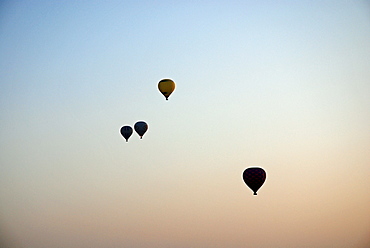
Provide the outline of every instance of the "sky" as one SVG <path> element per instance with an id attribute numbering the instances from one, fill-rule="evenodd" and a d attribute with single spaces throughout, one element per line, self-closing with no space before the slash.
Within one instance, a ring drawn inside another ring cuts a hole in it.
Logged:
<path id="1" fill-rule="evenodd" d="M 370 244 L 370 5 L 368 1 L 343 0 L 303 1 L 239 1 L 233 0 L 205 1 L 20 1 L 0 2 L 0 246 L 6 248 L 113 248 L 117 247 L 144 248 L 149 247 L 198 248 L 272 248 L 367 248 Z M 244 184 L 241 175 L 247 167 L 262 167 L 268 176 L 257 196 Z M 124 124 L 132 126 L 138 121 L 147 121 L 149 128 L 142 140 L 135 132 L 126 143 L 119 131 Z M 156 86 L 162 78 L 172 78 L 177 87 L 167 102 Z"/>

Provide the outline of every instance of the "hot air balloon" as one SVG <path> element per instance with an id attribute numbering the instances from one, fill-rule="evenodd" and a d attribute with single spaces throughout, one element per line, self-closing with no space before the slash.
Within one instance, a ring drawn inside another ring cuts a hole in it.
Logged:
<path id="1" fill-rule="evenodd" d="M 170 79 L 162 79 L 158 84 L 158 88 L 161 93 L 166 97 L 166 100 L 168 100 L 168 98 L 175 89 L 175 82 Z"/>
<path id="2" fill-rule="evenodd" d="M 148 129 L 148 124 L 143 121 L 139 121 L 135 123 L 134 128 L 136 132 L 137 132 L 140 137 L 141 140 L 142 138 L 142 137 Z"/>
<path id="3" fill-rule="evenodd" d="M 133 133 L 133 129 L 129 126 L 123 126 L 120 130 L 121 134 L 126 140 L 127 143 L 128 141 L 128 140 L 132 134 Z"/>
<path id="4" fill-rule="evenodd" d="M 254 195 L 257 195 L 257 192 L 261 186 L 262 186 L 265 181 L 266 177 L 266 173 L 265 172 L 262 168 L 256 167 L 251 167 L 249 168 L 248 168 L 244 171 L 242 176 L 245 183 L 254 193 Z"/>

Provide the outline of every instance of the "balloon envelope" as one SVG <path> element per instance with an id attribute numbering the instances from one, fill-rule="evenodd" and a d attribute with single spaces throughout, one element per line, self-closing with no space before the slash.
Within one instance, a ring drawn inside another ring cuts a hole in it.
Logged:
<path id="1" fill-rule="evenodd" d="M 169 79 L 162 79 L 158 84 L 158 88 L 161 93 L 166 97 L 166 100 L 168 100 L 168 98 L 174 90 L 175 88 L 175 84 L 173 80 Z"/>
<path id="2" fill-rule="evenodd" d="M 133 129 L 129 126 L 123 126 L 120 130 L 121 135 L 126 139 L 126 142 L 128 142 L 129 137 L 132 135 L 133 131 Z"/>
<path id="3" fill-rule="evenodd" d="M 148 127 L 147 123 L 146 123 L 143 121 L 138 121 L 140 122 L 136 122 L 134 126 L 135 131 L 137 132 L 140 137 L 141 139 L 142 137 L 148 129 Z"/>
<path id="4" fill-rule="evenodd" d="M 247 168 L 243 173 L 243 179 L 246 184 L 254 193 L 254 195 L 257 195 L 257 192 L 261 186 L 262 186 L 265 181 L 266 177 L 266 173 L 262 168 L 256 167 L 249 167 L 251 168 Z"/>

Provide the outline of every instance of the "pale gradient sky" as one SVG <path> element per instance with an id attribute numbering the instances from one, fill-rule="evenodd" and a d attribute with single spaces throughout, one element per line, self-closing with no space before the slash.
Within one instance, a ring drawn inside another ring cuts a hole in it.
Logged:
<path id="1" fill-rule="evenodd" d="M 246 248 L 367 248 L 370 244 L 370 4 L 366 1 L 193 1 L 1 1 L 0 9 L 0 246 L 12 248 L 114 248 L 118 247 L 139 248 Z M 256 197 L 243 183 L 241 175 L 246 167 L 260 166 L 267 171 L 267 180 Z M 141 141 L 135 132 L 127 144 L 118 131 L 122 125 L 132 125 L 139 120 L 147 121 L 149 129 Z M 167 102 L 157 89 L 157 82 L 163 78 L 172 78 L 178 86 Z"/>

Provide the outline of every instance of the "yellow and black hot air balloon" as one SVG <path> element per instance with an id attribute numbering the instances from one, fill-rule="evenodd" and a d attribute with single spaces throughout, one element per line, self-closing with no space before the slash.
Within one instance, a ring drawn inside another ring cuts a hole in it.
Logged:
<path id="1" fill-rule="evenodd" d="M 168 100 L 168 98 L 175 89 L 175 84 L 173 80 L 169 79 L 162 79 L 158 84 L 158 88 L 161 93 L 166 97 L 166 100 Z"/>

